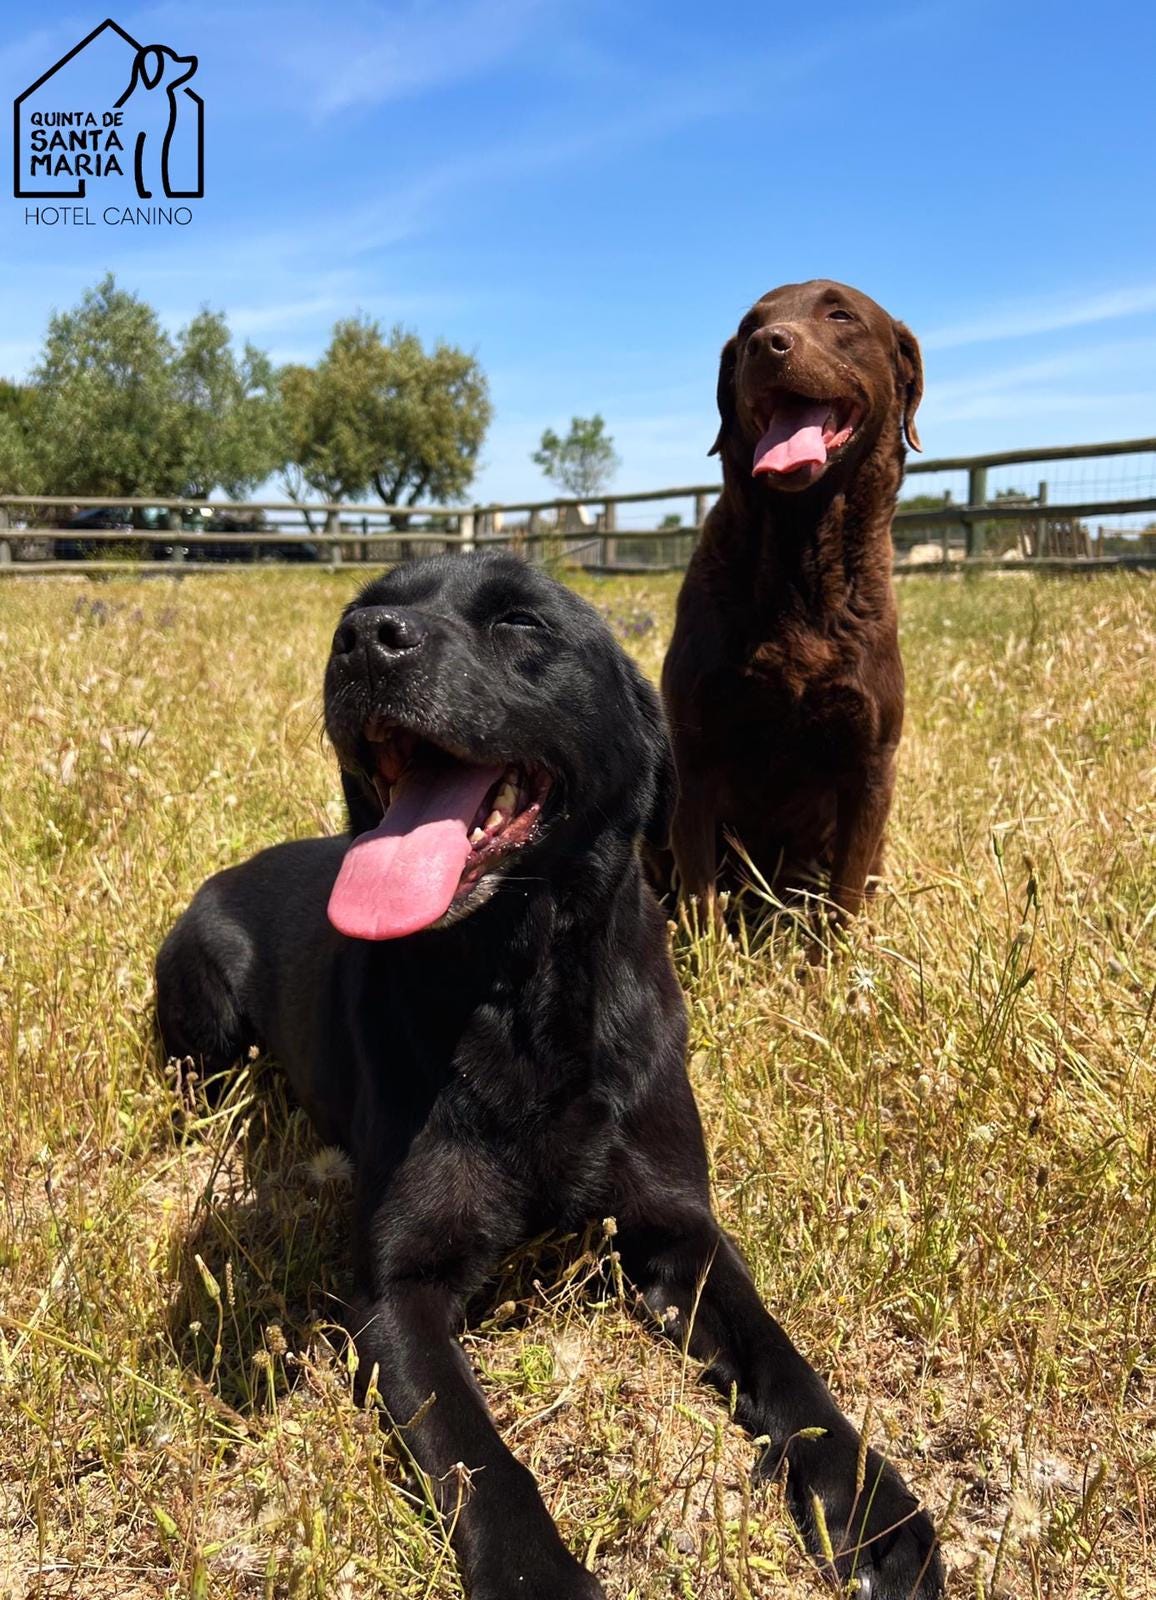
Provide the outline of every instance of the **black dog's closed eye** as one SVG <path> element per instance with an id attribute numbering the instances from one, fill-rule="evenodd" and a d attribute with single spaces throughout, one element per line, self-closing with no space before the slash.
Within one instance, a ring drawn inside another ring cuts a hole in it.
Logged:
<path id="1" fill-rule="evenodd" d="M 497 619 L 494 626 L 503 626 L 524 629 L 540 629 L 546 627 L 541 618 L 527 611 L 512 611 Z"/>

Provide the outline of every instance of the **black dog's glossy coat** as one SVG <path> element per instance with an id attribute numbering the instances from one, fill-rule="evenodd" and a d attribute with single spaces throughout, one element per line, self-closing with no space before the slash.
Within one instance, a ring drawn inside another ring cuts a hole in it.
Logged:
<path id="1" fill-rule="evenodd" d="M 623 1268 L 652 1315 L 701 1359 L 753 1434 L 769 1438 L 763 1471 L 786 1467 L 789 1502 L 811 1548 L 823 1564 L 813 1498 L 820 1499 L 842 1579 L 854 1570 L 872 1600 L 929 1600 L 943 1582 L 932 1527 L 895 1471 L 871 1451 L 858 1494 L 859 1439 L 822 1382 L 760 1303 L 745 1264 L 712 1215 L 701 1126 L 685 1069 L 686 1022 L 661 913 L 639 870 L 639 838 L 663 839 L 673 799 L 671 758 L 658 700 L 593 610 L 563 587 L 506 555 L 417 561 L 368 586 L 345 617 L 376 607 L 414 621 L 422 648 L 392 651 L 374 641 L 399 629 L 364 629 L 365 648 L 332 657 L 326 684 L 326 721 L 341 760 L 354 833 L 377 822 L 382 809 L 365 774 L 364 724 L 374 713 L 479 763 L 532 760 L 555 777 L 539 838 L 512 860 L 492 898 L 457 924 L 378 945 L 345 939 L 328 925 L 325 905 L 349 836 L 283 844 L 209 880 L 167 938 L 157 960 L 158 1019 L 167 1051 L 219 1071 L 257 1042 L 278 1058 L 324 1138 L 343 1144 L 356 1163 L 353 1326 L 363 1378 L 374 1369 L 386 1411 L 452 1507 L 465 1464 L 470 1487 L 454 1540 L 472 1600 L 593 1600 L 605 1592 L 565 1549 L 531 1478 L 500 1440 L 455 1335 L 466 1303 L 511 1248 L 542 1231 L 615 1216 Z"/>

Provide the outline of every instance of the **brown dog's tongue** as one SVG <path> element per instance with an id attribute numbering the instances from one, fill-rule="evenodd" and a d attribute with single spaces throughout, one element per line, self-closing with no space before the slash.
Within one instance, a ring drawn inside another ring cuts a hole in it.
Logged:
<path id="1" fill-rule="evenodd" d="M 805 465 L 823 465 L 828 458 L 823 433 L 831 408 L 828 402 L 814 402 L 799 398 L 777 404 L 766 431 L 756 445 L 752 472 L 754 476 L 789 473 Z"/>
<path id="2" fill-rule="evenodd" d="M 441 763 L 411 765 L 394 788 L 392 800 L 379 827 L 358 837 L 346 852 L 329 900 L 328 915 L 333 926 L 347 936 L 369 940 L 396 939 L 430 926 L 444 915 L 453 900 L 470 850 L 468 831 L 487 792 L 501 777 L 504 769 Z"/>

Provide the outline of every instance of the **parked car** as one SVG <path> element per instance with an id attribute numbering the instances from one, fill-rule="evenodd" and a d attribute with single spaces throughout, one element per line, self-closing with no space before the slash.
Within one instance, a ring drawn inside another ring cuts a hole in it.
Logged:
<path id="1" fill-rule="evenodd" d="M 68 529 L 98 531 L 132 531 L 132 512 L 125 508 L 100 506 L 88 508 L 63 521 L 63 526 Z M 95 541 L 56 539 L 53 545 L 53 556 L 59 560 L 75 560 L 92 559 L 100 555 L 107 546 L 107 541 Z"/>
<path id="2" fill-rule="evenodd" d="M 244 562 L 278 563 L 309 563 L 324 560 L 324 552 L 304 537 L 294 536 L 294 543 L 273 545 L 251 542 L 239 537 L 211 541 L 205 536 L 211 533 L 234 535 L 271 531 L 262 513 L 223 512 L 201 515 L 197 536 L 189 545 L 188 560 L 215 563 Z"/>
<path id="3" fill-rule="evenodd" d="M 162 537 L 151 543 L 132 541 L 132 553 L 145 559 L 212 563 L 261 562 L 315 563 L 325 560 L 324 550 L 304 536 L 293 535 L 291 544 L 269 545 L 235 537 L 214 540 L 207 536 L 216 533 L 233 536 L 269 531 L 262 512 L 215 512 L 203 507 L 187 507 L 177 510 L 157 507 L 135 508 L 100 506 L 79 511 L 62 524 L 67 530 L 104 532 L 154 530 Z M 60 560 L 94 560 L 118 551 L 114 541 L 73 538 L 53 541 L 53 555 Z"/>
<path id="4" fill-rule="evenodd" d="M 96 506 L 79 511 L 62 523 L 64 528 L 77 531 L 128 532 L 154 529 L 169 534 L 166 524 L 169 514 L 158 508 L 131 509 L 124 507 Z M 91 560 L 123 553 L 113 541 L 101 541 L 80 539 L 56 539 L 53 544 L 53 556 L 59 560 Z M 179 539 L 167 538 L 146 544 L 136 540 L 124 542 L 133 556 L 151 560 L 183 559 L 188 547 Z"/>

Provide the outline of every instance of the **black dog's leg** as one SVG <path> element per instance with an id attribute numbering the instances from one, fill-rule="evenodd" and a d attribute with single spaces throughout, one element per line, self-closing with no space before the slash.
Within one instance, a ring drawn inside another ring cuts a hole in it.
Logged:
<path id="1" fill-rule="evenodd" d="M 830 1579 L 843 1584 L 856 1577 L 861 1600 L 931 1600 L 942 1593 L 943 1578 L 933 1526 L 894 1468 L 872 1450 L 862 1451 L 860 1439 L 819 1377 L 764 1308 L 740 1254 L 707 1210 L 678 1213 L 659 1195 L 643 1217 L 622 1229 L 619 1244 L 624 1268 L 669 1336 L 686 1344 L 691 1354 L 708 1365 L 707 1378 L 726 1396 L 736 1395 L 736 1417 L 753 1435 L 769 1439 L 760 1462 L 761 1476 L 784 1472 L 787 1501 L 809 1547 Z"/>
<path id="2" fill-rule="evenodd" d="M 234 984 L 224 976 L 224 969 L 229 952 L 227 936 L 211 937 L 216 930 L 200 926 L 209 920 L 195 901 L 165 939 L 156 961 L 156 1024 L 166 1059 L 179 1061 L 183 1074 L 191 1069 L 204 1084 L 218 1080 L 239 1062 L 256 1036 L 238 999 Z"/>
<path id="3" fill-rule="evenodd" d="M 471 1600 L 606 1600 L 602 1588 L 566 1549 L 539 1494 L 532 1474 L 516 1460 L 499 1436 L 454 1331 L 459 1324 L 466 1295 L 447 1280 L 483 1279 L 484 1267 L 476 1272 L 453 1229 L 463 1219 L 426 1214 L 419 1242 L 412 1233 L 401 1251 L 383 1240 L 399 1210 L 395 1199 L 357 1233 L 366 1246 L 356 1274 L 363 1287 L 354 1308 L 352 1324 L 359 1359 L 358 1380 L 364 1388 L 374 1381 L 386 1414 L 431 1484 L 447 1524 Z M 457 1244 L 452 1263 L 437 1260 L 447 1241 Z M 425 1266 L 417 1269 L 414 1248 L 424 1250 Z M 436 1178 L 426 1192 L 437 1192 Z"/>

